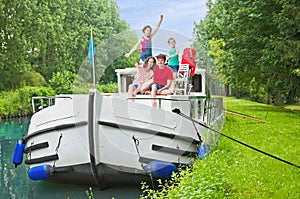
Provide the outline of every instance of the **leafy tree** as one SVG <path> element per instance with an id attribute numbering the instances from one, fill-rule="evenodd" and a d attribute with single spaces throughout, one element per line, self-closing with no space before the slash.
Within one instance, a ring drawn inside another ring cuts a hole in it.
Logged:
<path id="1" fill-rule="evenodd" d="M 268 92 L 269 100 L 273 99 L 277 105 L 279 102 L 280 96 L 284 95 L 288 102 L 293 102 L 299 97 L 300 85 L 300 79 L 298 75 L 300 55 L 299 28 L 299 19 L 300 7 L 298 1 L 271 0 L 267 1 L 259 0 L 255 1 L 247 0 L 243 1 L 233 0 L 217 0 L 213 2 L 209 0 L 207 4 L 209 10 L 207 16 L 195 26 L 195 33 L 196 41 L 202 43 L 208 50 L 215 62 L 215 70 L 220 73 L 225 83 L 236 90 L 237 98 L 245 93 L 252 95 L 252 99 L 258 100 L 257 95 L 264 96 L 263 92 Z"/>
<path id="2" fill-rule="evenodd" d="M 68 71 L 75 74 L 78 73 L 80 68 L 88 62 L 86 62 L 91 26 L 93 29 L 94 43 L 99 45 L 98 51 L 96 59 L 98 76 L 107 66 L 107 60 L 112 52 L 103 46 L 101 48 L 102 43 L 106 43 L 112 36 L 128 30 L 129 28 L 125 21 L 119 18 L 118 6 L 114 0 L 87 0 L 83 1 L 73 0 L 66 1 L 60 0 L 26 0 L 22 1 L 18 0 L 11 1 L 7 0 L 0 0 L 0 6 L 1 10 L 0 15 L 1 34 L 0 35 L 0 68 L 1 72 L 0 77 L 0 90 L 8 90 L 20 87 L 27 83 L 22 81 L 24 72 L 29 71 L 34 71 L 36 75 L 41 74 L 48 83 L 53 75 L 59 72 Z M 127 50 L 125 45 L 119 45 L 115 43 L 115 49 L 119 53 Z M 129 36 L 124 41 L 131 45 Z"/>
<path id="3" fill-rule="evenodd" d="M 20 86 L 21 78 L 22 73 L 26 70 L 28 66 L 26 61 L 29 49 L 29 41 L 25 38 L 27 38 L 28 29 L 28 25 L 27 21 L 31 18 L 32 12 L 29 7 L 32 3 L 30 0 L 18 1 L 1 0 L 0 5 L 0 25 L 1 29 L 0 40 L 0 71 L 1 69 L 0 78 L 0 90 L 12 89 Z"/>

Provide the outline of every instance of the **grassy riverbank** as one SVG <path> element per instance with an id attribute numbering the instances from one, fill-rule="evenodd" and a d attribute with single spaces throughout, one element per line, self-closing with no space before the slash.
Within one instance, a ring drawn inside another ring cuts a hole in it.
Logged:
<path id="1" fill-rule="evenodd" d="M 177 178 L 176 186 L 172 184 L 157 191 L 150 191 L 151 198 L 258 198 L 300 198 L 300 168 L 286 164 L 241 145 L 222 136 L 217 147 L 205 160 L 197 160 L 193 167 L 192 171 L 183 172 L 182 178 Z M 241 113 L 255 117 L 267 121 L 264 123 L 227 114 L 226 115 L 226 121 L 222 133 L 234 138 L 273 155 L 300 166 L 300 115 L 299 106 L 293 106 L 292 110 L 285 108 L 251 102 L 246 100 L 231 98 L 224 98 L 225 108 L 228 110 Z"/>

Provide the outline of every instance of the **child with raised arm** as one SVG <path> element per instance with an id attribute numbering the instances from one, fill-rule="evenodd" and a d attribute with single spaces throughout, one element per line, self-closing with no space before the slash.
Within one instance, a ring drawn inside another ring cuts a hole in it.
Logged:
<path id="1" fill-rule="evenodd" d="M 125 54 L 125 57 L 129 57 L 138 47 L 140 45 L 142 46 L 140 54 L 140 59 L 143 63 L 147 57 L 152 56 L 152 39 L 153 37 L 157 32 L 163 20 L 163 15 L 160 15 L 160 19 L 155 29 L 152 32 L 152 27 L 149 25 L 144 26 L 144 27 L 142 30 L 144 34 L 143 37 L 140 38 L 133 48 L 129 52 Z"/>
<path id="2" fill-rule="evenodd" d="M 167 58 L 168 62 L 168 66 L 172 69 L 173 73 L 173 78 L 172 83 L 170 87 L 170 91 L 171 89 L 174 93 L 175 85 L 175 81 L 177 73 L 179 69 L 179 58 L 178 60 L 179 51 L 176 45 L 176 43 L 175 39 L 171 37 L 170 39 L 169 37 L 168 43 L 170 47 L 170 49 Z"/>
<path id="3" fill-rule="evenodd" d="M 156 61 L 154 57 L 151 56 L 147 58 L 144 63 L 140 65 L 137 62 L 136 64 L 137 72 L 134 79 L 133 84 L 131 84 L 129 85 L 129 89 L 128 91 L 129 97 L 134 97 L 139 93 L 144 94 L 149 88 L 154 81 L 153 78 L 154 73 L 153 70 L 154 66 L 155 68 Z"/>

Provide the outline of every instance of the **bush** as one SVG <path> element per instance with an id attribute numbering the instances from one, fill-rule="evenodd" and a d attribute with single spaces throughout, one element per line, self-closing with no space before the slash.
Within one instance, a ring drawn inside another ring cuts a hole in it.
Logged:
<path id="1" fill-rule="evenodd" d="M 103 85 L 97 85 L 97 90 L 98 88 L 99 92 L 104 93 L 114 93 L 118 91 L 118 88 L 117 83 L 110 82 L 110 83 Z"/>
<path id="2" fill-rule="evenodd" d="M 7 117 L 11 115 L 15 115 L 19 114 L 19 108 L 20 104 L 18 99 L 18 95 L 17 92 L 13 91 L 3 91 L 5 92 L 1 92 L 0 97 L 0 117 Z"/>
<path id="3" fill-rule="evenodd" d="M 52 88 L 57 94 L 69 94 L 73 93 L 74 87 L 74 82 L 76 78 L 76 74 L 72 73 L 73 72 L 65 71 L 65 70 L 61 72 L 58 72 L 51 77 L 53 78 L 49 81 Z"/>
<path id="4" fill-rule="evenodd" d="M 51 88 L 47 87 L 31 87 L 27 86 L 13 91 L 9 91 L 1 92 L 0 95 L 0 117 L 4 117 L 22 115 L 26 115 L 32 113 L 31 102 L 31 98 L 34 96 L 50 96 L 55 95 L 55 93 Z"/>
<path id="5" fill-rule="evenodd" d="M 158 189 L 152 189 L 144 183 L 142 189 L 144 193 L 141 198 L 225 198 L 228 185 L 227 179 L 225 177 L 223 172 L 222 159 L 219 159 L 218 156 L 219 151 L 213 151 L 204 161 L 196 160 L 194 164 L 186 169 L 180 171 L 180 175 L 178 174 L 172 176 L 172 180 L 167 182 L 163 183 L 159 181 Z"/>
<path id="6" fill-rule="evenodd" d="M 39 73 L 35 71 L 31 70 L 30 71 L 26 71 L 22 76 L 22 78 L 21 85 L 28 86 L 45 86 L 46 84 L 46 82 L 43 76 Z"/>

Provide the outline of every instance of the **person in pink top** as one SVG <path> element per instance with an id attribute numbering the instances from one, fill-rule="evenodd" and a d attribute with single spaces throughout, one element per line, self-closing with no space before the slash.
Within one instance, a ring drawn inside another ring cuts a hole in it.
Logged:
<path id="1" fill-rule="evenodd" d="M 152 32 L 152 27 L 149 25 L 144 26 L 144 27 L 142 30 L 144 34 L 143 37 L 141 37 L 130 51 L 131 52 L 126 53 L 125 56 L 125 57 L 129 57 L 138 47 L 140 44 L 141 46 L 140 59 L 141 63 L 145 61 L 147 57 L 152 56 L 152 39 L 157 32 L 163 20 L 163 15 L 160 15 L 160 19 L 157 25 L 153 31 Z"/>
<path id="2" fill-rule="evenodd" d="M 150 56 L 145 60 L 144 64 L 140 65 L 137 62 L 135 65 L 137 69 L 137 72 L 134 79 L 133 84 L 131 84 L 129 85 L 129 89 L 128 91 L 129 97 L 134 97 L 139 93 L 144 94 L 146 90 L 148 90 L 151 84 L 153 84 L 153 74 L 154 76 L 153 68 L 155 67 L 156 61 L 154 57 Z"/>
<path id="3" fill-rule="evenodd" d="M 154 98 L 152 102 L 152 104 L 155 108 L 157 105 L 156 101 L 155 99 L 157 94 L 165 94 L 169 93 L 167 91 L 168 89 L 171 85 L 173 78 L 173 73 L 171 68 L 165 65 L 166 57 L 164 54 L 160 54 L 156 56 L 157 58 L 157 64 L 156 68 L 154 72 L 154 84 L 152 84 L 151 89 L 151 97 Z"/>

